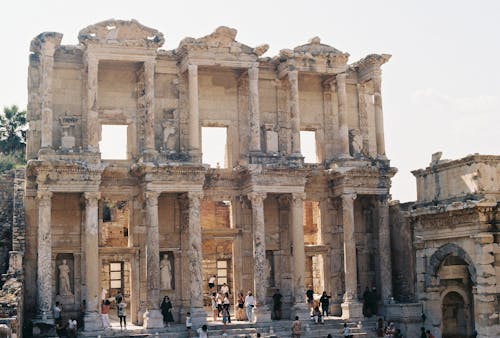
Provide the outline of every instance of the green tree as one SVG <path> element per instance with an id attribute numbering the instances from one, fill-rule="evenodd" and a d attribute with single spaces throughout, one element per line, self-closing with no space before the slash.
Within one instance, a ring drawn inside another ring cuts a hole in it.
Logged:
<path id="1" fill-rule="evenodd" d="M 3 154 L 24 153 L 25 149 L 26 129 L 27 129 L 26 118 L 26 111 L 20 111 L 16 105 L 12 105 L 11 107 L 4 107 L 3 113 L 0 113 L 0 150 Z"/>

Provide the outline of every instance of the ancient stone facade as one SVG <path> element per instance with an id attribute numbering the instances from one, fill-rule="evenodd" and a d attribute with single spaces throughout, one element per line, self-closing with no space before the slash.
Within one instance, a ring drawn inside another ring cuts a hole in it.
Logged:
<path id="1" fill-rule="evenodd" d="M 413 233 L 413 245 L 415 252 L 414 268 L 416 272 L 416 299 L 422 303 L 427 325 L 432 329 L 437 337 L 470 337 L 476 330 L 479 337 L 500 337 L 499 308 L 500 286 L 500 250 L 498 232 L 500 193 L 500 156 L 473 155 L 454 161 L 440 160 L 441 154 L 437 153 L 433 157 L 428 168 L 412 171 L 416 178 L 418 199 L 414 204 L 404 206 L 406 210 L 402 214 Z"/>
<path id="2" fill-rule="evenodd" d="M 396 174 L 385 155 L 381 85 L 381 67 L 391 56 L 372 54 L 349 65 L 348 54 L 324 44 L 317 37 L 297 48 L 282 50 L 276 58 L 262 57 L 269 46 L 250 47 L 235 40 L 237 31 L 223 26 L 203 38 L 184 38 L 175 50 L 162 50 L 163 34 L 133 21 L 108 20 L 80 30 L 78 46 L 61 46 L 61 33 L 44 32 L 32 40 L 30 56 L 26 196 L 26 315 L 40 322 L 50 322 L 52 304 L 60 300 L 68 314 L 79 312 L 81 301 L 86 300 L 85 330 L 99 330 L 99 305 L 103 296 L 112 297 L 119 291 L 125 295 L 130 320 L 147 328 L 163 327 L 159 307 L 162 296 L 169 295 L 175 305 L 177 320 L 190 310 L 195 324 L 206 320 L 209 275 L 217 274 L 217 284 L 227 283 L 234 297 L 239 290 L 252 290 L 257 298 L 256 321 L 270 321 L 270 297 L 277 287 L 284 296 L 284 315 L 308 312 L 304 296 L 307 285 L 312 285 L 316 293 L 332 292 L 334 313 L 351 319 L 363 316 L 360 298 L 365 287 L 376 287 L 382 310 L 393 294 L 388 200 L 392 175 Z M 207 127 L 223 127 L 227 130 L 226 166 L 212 169 L 203 164 L 201 129 Z M 126 127 L 126 160 L 102 159 L 99 147 L 102 127 L 109 124 Z M 304 163 L 300 137 L 303 130 L 315 133 L 317 161 Z"/>

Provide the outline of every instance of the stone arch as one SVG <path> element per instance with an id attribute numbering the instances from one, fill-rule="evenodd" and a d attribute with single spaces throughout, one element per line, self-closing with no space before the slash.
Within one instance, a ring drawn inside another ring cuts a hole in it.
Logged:
<path id="1" fill-rule="evenodd" d="M 428 262 L 426 278 L 426 287 L 432 285 L 432 279 L 437 277 L 437 274 L 440 266 L 443 261 L 447 256 L 452 255 L 459 257 L 467 263 L 467 267 L 471 280 L 474 285 L 476 284 L 476 270 L 474 264 L 472 260 L 465 250 L 459 246 L 453 243 L 447 243 L 439 248 L 430 258 Z"/>
<path id="2" fill-rule="evenodd" d="M 443 335 L 443 338 L 448 338 L 455 337 L 459 338 L 464 337 L 469 337 L 469 335 L 473 330 L 472 294 L 461 287 L 448 287 L 441 293 L 441 331 Z"/>

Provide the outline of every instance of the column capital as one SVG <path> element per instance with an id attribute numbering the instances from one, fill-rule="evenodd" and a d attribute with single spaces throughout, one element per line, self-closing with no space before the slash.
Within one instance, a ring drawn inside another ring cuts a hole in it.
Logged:
<path id="1" fill-rule="evenodd" d="M 190 202 L 194 200 L 196 200 L 200 201 L 202 199 L 204 195 L 202 191 L 188 191 L 187 195 Z"/>
<path id="2" fill-rule="evenodd" d="M 338 73 L 335 78 L 336 80 L 337 85 L 341 86 L 345 86 L 345 83 L 347 75 L 346 73 Z"/>
<path id="3" fill-rule="evenodd" d="M 267 193 L 263 192 L 251 192 L 247 194 L 247 195 L 252 204 L 252 207 L 263 203 L 263 200 L 267 197 Z"/>
<path id="4" fill-rule="evenodd" d="M 288 78 L 289 82 L 294 82 L 298 80 L 298 70 L 291 70 L 286 74 L 288 74 Z"/>
<path id="5" fill-rule="evenodd" d="M 306 201 L 306 194 L 305 192 L 302 192 L 298 193 L 292 193 L 292 201 L 295 205 L 297 203 L 302 203 L 305 199 Z"/>
<path id="6" fill-rule="evenodd" d="M 380 194 L 382 195 L 377 195 L 377 198 L 376 196 L 378 203 L 384 205 L 388 205 L 390 197 L 390 194 Z"/>
<path id="7" fill-rule="evenodd" d="M 88 201 L 95 200 L 99 200 L 101 197 L 101 193 L 99 192 L 84 192 L 84 198 Z"/>
<path id="8" fill-rule="evenodd" d="M 343 200 L 345 199 L 356 200 L 357 198 L 357 193 L 353 192 L 346 192 L 342 194 L 342 198 Z"/>
<path id="9" fill-rule="evenodd" d="M 188 73 L 197 72 L 198 70 L 198 65 L 194 64 L 189 64 L 187 65 Z"/>
<path id="10" fill-rule="evenodd" d="M 54 193 L 48 190 L 38 190 L 37 193 L 37 199 L 41 202 L 51 201 L 50 200 Z"/>

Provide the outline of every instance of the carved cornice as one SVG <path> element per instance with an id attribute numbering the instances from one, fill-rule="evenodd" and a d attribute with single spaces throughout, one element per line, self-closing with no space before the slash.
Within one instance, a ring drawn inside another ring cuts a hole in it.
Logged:
<path id="1" fill-rule="evenodd" d="M 410 212 L 409 220 L 416 223 L 418 228 L 427 229 L 438 229 L 449 228 L 453 229 L 465 226 L 478 226 L 480 222 L 480 216 L 478 210 L 474 207 L 457 210 L 447 211 L 444 206 L 421 208 Z"/>
<path id="2" fill-rule="evenodd" d="M 370 54 L 364 58 L 352 64 L 351 64 L 350 68 L 355 70 L 358 72 L 358 76 L 361 82 L 367 81 L 376 76 L 380 76 L 380 67 L 385 63 L 391 58 L 391 54 Z"/>
<path id="3" fill-rule="evenodd" d="M 134 176 L 146 183 L 151 182 L 175 182 L 173 183 L 188 182 L 197 185 L 203 184 L 205 177 L 206 168 L 202 166 L 178 166 L 156 165 L 149 163 L 139 163 L 131 166 L 130 172 Z"/>
<path id="4" fill-rule="evenodd" d="M 45 32 L 38 35 L 32 39 L 30 46 L 30 51 L 34 53 L 49 54 L 53 55 L 56 48 L 60 46 L 61 41 L 63 37 L 63 34 L 56 32 Z"/>
<path id="5" fill-rule="evenodd" d="M 73 191 L 78 186 L 86 186 L 90 188 L 92 187 L 99 186 L 104 168 L 101 164 L 94 164 L 57 161 L 48 161 L 32 160 L 28 162 L 27 171 L 27 177 L 32 180 L 36 180 L 39 186 L 44 186 L 54 191 L 63 191 L 65 186 L 69 191 Z M 58 189 L 52 189 L 57 185 Z M 87 189 L 84 190 L 78 189 L 76 190 L 86 191 Z"/>
<path id="6" fill-rule="evenodd" d="M 382 167 L 366 166 L 368 167 L 363 167 L 330 169 L 329 174 L 330 185 L 334 188 L 334 195 L 338 195 L 347 192 L 355 192 L 359 194 L 370 194 L 381 195 L 388 194 L 391 186 L 391 180 L 398 170 L 393 167 Z"/>
<path id="7" fill-rule="evenodd" d="M 78 36 L 79 42 L 86 46 L 93 44 L 134 47 L 152 48 L 156 49 L 162 46 L 165 40 L 163 34 L 157 30 L 145 26 L 133 19 L 129 21 L 110 19 L 89 26 L 81 30 Z"/>
<path id="8" fill-rule="evenodd" d="M 431 166 L 427 167 L 424 169 L 417 169 L 410 172 L 416 177 L 428 175 L 433 173 L 451 169 L 465 166 L 469 166 L 473 164 L 484 164 L 492 166 L 500 166 L 500 156 L 492 155 L 483 155 L 475 154 L 456 160 L 441 160 Z"/>

